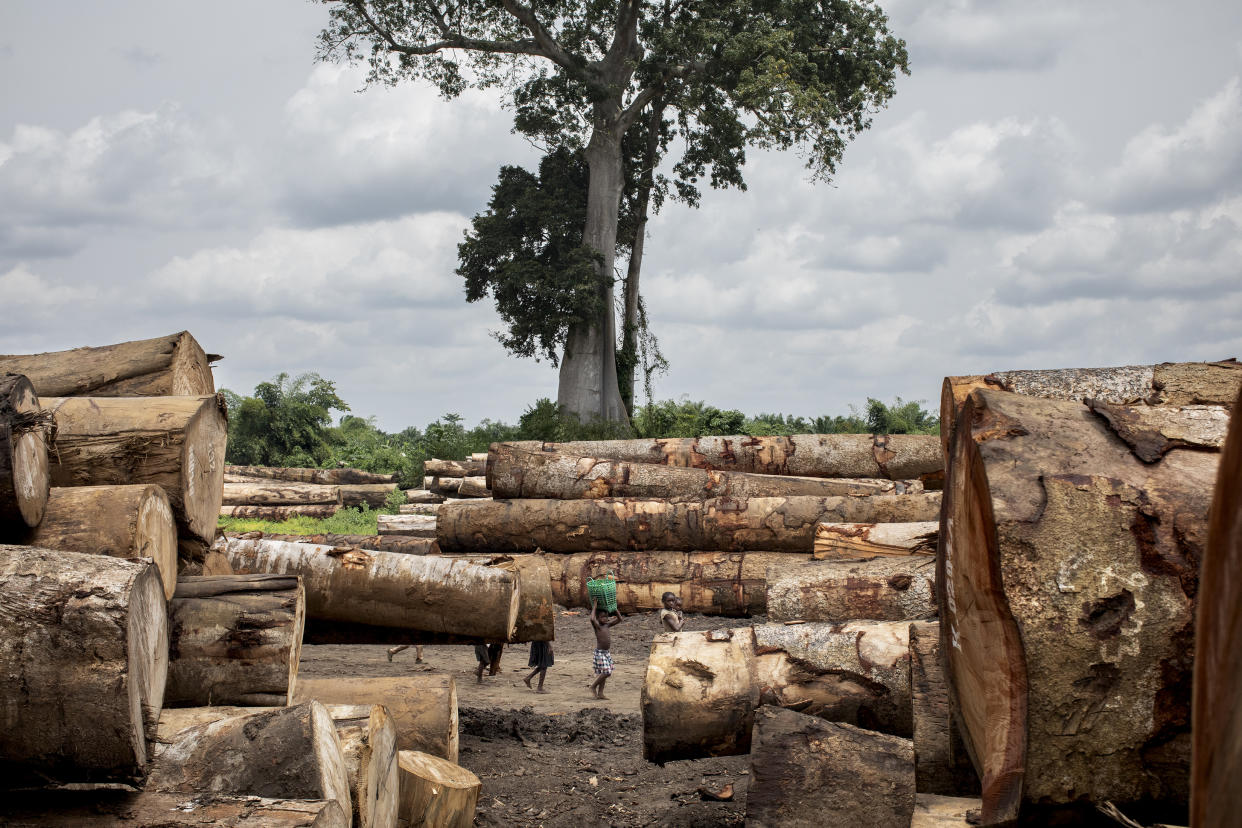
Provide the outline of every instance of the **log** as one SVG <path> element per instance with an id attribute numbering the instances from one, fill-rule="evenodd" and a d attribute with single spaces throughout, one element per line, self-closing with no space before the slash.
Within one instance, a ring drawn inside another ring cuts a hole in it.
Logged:
<path id="1" fill-rule="evenodd" d="M 57 790 L 8 792 L 0 809 L 0 822 L 15 828 L 114 828 L 120 824 L 128 828 L 171 828 L 175 826 L 227 826 L 231 828 L 350 828 L 350 821 L 335 801 L 230 796 L 201 792 L 189 797 L 184 794 L 111 790 Z"/>
<path id="2" fill-rule="evenodd" d="M 855 559 L 878 556 L 935 555 L 938 520 L 908 523 L 836 523 L 824 522 L 816 525 L 812 557 L 816 559 Z"/>
<path id="3" fill-rule="evenodd" d="M 953 442 L 939 549 L 940 614 L 955 714 L 983 787 L 983 820 L 989 822 L 1015 818 L 1022 802 L 1055 805 L 1076 800 L 1129 804 L 1144 800 L 1184 805 L 1188 797 L 1190 681 L 1195 601 L 1210 497 L 1220 455 L 1202 448 L 1171 448 L 1159 461 L 1147 462 L 1115 430 L 1110 420 L 1085 405 L 976 388 L 963 408 Z"/>
<path id="4" fill-rule="evenodd" d="M 386 506 L 389 496 L 396 490 L 396 485 L 391 483 L 371 483 L 367 484 L 343 484 L 339 486 L 342 505 L 349 507 L 356 507 L 365 505 L 371 508 L 380 508 Z"/>
<path id="5" fill-rule="evenodd" d="M 514 575 L 503 570 L 440 556 L 423 556 L 257 539 L 247 540 L 222 538 L 214 548 L 224 552 L 236 573 L 300 574 L 306 590 L 307 618 L 386 626 L 507 641 L 514 629 L 521 595 Z"/>
<path id="6" fill-rule="evenodd" d="M 283 505 L 342 504 L 340 486 L 279 482 L 270 481 L 263 483 L 223 483 L 223 505 Z"/>
<path id="7" fill-rule="evenodd" d="M 424 462 L 425 473 L 431 476 L 445 478 L 462 478 L 484 475 L 487 464 L 486 455 L 484 455 L 485 459 L 481 461 L 470 459 L 462 461 L 434 459 L 429 459 Z"/>
<path id="8" fill-rule="evenodd" d="M 458 496 L 462 498 L 488 498 L 492 497 L 492 493 L 488 485 L 486 477 L 480 476 L 472 476 L 461 478 L 461 483 L 457 490 Z"/>
<path id="9" fill-rule="evenodd" d="M 229 537 L 241 537 L 245 539 L 266 538 L 270 540 L 315 544 L 324 544 L 336 547 L 343 547 L 408 554 L 427 555 L 440 555 L 438 543 L 433 538 L 419 538 L 404 536 L 370 536 L 329 533 L 308 535 L 303 536 L 260 532 L 252 537 L 249 532 Z"/>
<path id="10" fill-rule="evenodd" d="M 50 416 L 45 413 L 31 381 L 21 374 L 0 374 L 0 534 L 19 533 L 40 523 L 49 497 L 50 479 L 48 448 L 55 433 Z"/>
<path id="11" fill-rule="evenodd" d="M 70 350 L 29 355 L 0 355 L 0 372 L 24 373 L 33 382 L 39 396 L 56 397 L 84 396 L 103 397 L 147 397 L 215 395 L 215 389 L 210 364 L 222 358 L 217 355 L 207 355 L 191 334 L 184 331 L 172 335 L 99 347 L 83 347 Z"/>
<path id="12" fill-rule="evenodd" d="M 980 790 L 979 781 L 963 745 L 950 711 L 949 691 L 941 657 L 939 623 L 932 621 L 912 622 L 909 629 L 911 694 L 912 702 L 913 736 L 917 790 L 921 793 L 945 795 L 972 794 Z"/>
<path id="13" fill-rule="evenodd" d="M 909 828 L 963 828 L 980 824 L 981 800 L 975 798 L 947 796 L 923 793 L 917 793 L 915 807 Z"/>
<path id="14" fill-rule="evenodd" d="M 159 570 L 165 598 L 170 600 L 176 588 L 178 547 L 176 522 L 168 499 L 161 486 L 139 484 L 124 486 L 89 486 L 52 489 L 42 522 L 25 537 L 26 543 L 33 546 L 89 554 L 101 554 L 119 558 L 151 558 Z"/>
<path id="15" fill-rule="evenodd" d="M 396 515 L 380 514 L 377 518 L 377 529 L 379 536 L 399 535 L 411 537 L 436 538 L 437 515 L 410 515 L 400 514 Z"/>
<path id="16" fill-rule="evenodd" d="M 320 702 L 312 701 L 292 706 L 261 711 L 248 716 L 234 717 L 199 725 L 181 731 L 160 748 L 151 767 L 146 790 L 192 794 L 202 791 L 287 799 L 333 800 L 348 814 L 352 812 L 351 793 L 341 745 L 331 714 Z"/>
<path id="17" fill-rule="evenodd" d="M 918 557 L 880 557 L 863 561 L 809 561 L 769 566 L 766 578 L 768 620 L 782 622 L 797 621 L 842 622 L 850 620 L 905 621 L 934 616 L 937 610 L 934 558 Z"/>
<path id="18" fill-rule="evenodd" d="M 437 515 L 440 505 L 440 503 L 406 503 L 399 506 L 399 514 L 408 515 Z"/>
<path id="19" fill-rule="evenodd" d="M 423 482 L 424 488 L 436 492 L 453 494 L 457 493 L 461 486 L 463 478 L 452 477 L 442 478 L 431 476 L 425 476 Z"/>
<path id="20" fill-rule="evenodd" d="M 408 489 L 404 490 L 408 504 L 419 503 L 440 503 L 445 500 L 445 496 L 435 492 L 429 491 L 425 489 Z"/>
<path id="21" fill-rule="evenodd" d="M 394 484 L 397 478 L 397 474 L 375 473 L 353 468 L 320 469 L 233 465 L 228 465 L 225 470 L 229 474 L 254 479 L 278 480 L 297 483 L 328 485 L 378 484 Z"/>
<path id="22" fill-rule="evenodd" d="M 44 399 L 43 403 L 54 411 L 57 425 L 56 456 L 51 468 L 53 486 L 156 484 L 164 488 L 182 533 L 210 542 L 213 538 L 221 504 L 223 465 L 227 435 L 227 413 L 222 395 L 149 398 L 106 398 L 84 397 Z"/>
<path id="23" fill-rule="evenodd" d="M 299 702 L 316 699 L 327 704 L 355 705 L 360 704 L 383 705 L 396 729 L 396 743 L 399 750 L 418 750 L 455 762 L 459 751 L 457 690 L 454 678 L 447 674 L 427 673 L 397 678 L 364 678 L 358 677 L 323 679 L 304 678 L 298 682 L 295 701 Z"/>
<path id="24" fill-rule="evenodd" d="M 305 616 L 305 595 L 298 577 L 265 575 L 181 577 L 177 583 L 177 591 L 169 606 L 171 651 L 165 703 L 169 705 L 194 706 L 227 704 L 265 706 L 291 704 L 297 675 Z"/>
<path id="25" fill-rule="evenodd" d="M 167 671 L 168 626 L 160 574 L 154 564 L 29 547 L 0 545 L 0 703 L 0 763 L 10 784 L 34 773 L 40 781 L 137 781 L 146 773 L 148 727 L 153 734 L 162 704 Z"/>
<path id="26" fill-rule="evenodd" d="M 239 519 L 273 522 L 282 522 L 295 517 L 308 517 L 320 519 L 330 517 L 344 507 L 334 504 L 310 504 L 306 505 L 236 505 L 222 506 L 220 512 L 221 516 Z"/>
<path id="27" fill-rule="evenodd" d="M 518 500 L 444 504 L 437 516 L 437 539 L 444 553 L 501 554 L 542 551 L 561 553 L 655 549 L 669 551 L 811 551 L 815 524 L 821 522 L 905 522 L 935 519 L 939 511 L 939 492 L 914 495 L 881 495 L 869 497 L 712 499 L 707 501 L 672 503 L 668 501 L 606 498 L 595 500 Z"/>
<path id="28" fill-rule="evenodd" d="M 429 828 L 470 828 L 473 824 L 481 782 L 475 774 L 451 762 L 424 752 L 401 750 L 398 759 L 400 782 L 400 818 L 412 826 L 425 826 Z"/>
<path id="29" fill-rule="evenodd" d="M 913 816 L 916 796 L 912 745 L 909 740 L 886 734 L 875 733 L 846 724 L 830 722 L 785 709 L 764 706 L 756 716 L 754 742 L 751 757 L 751 777 L 747 792 L 746 825 L 756 828 L 818 828 L 822 826 L 858 825 L 879 828 L 909 828 Z"/>

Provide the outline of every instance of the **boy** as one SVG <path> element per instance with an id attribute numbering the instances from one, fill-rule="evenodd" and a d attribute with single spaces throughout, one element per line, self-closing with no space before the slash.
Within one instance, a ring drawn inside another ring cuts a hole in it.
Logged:
<path id="1" fill-rule="evenodd" d="M 660 612 L 660 619 L 665 632 L 680 632 L 684 623 L 684 616 L 680 609 L 680 600 L 672 591 L 666 591 L 662 596 L 663 608 Z"/>
<path id="2" fill-rule="evenodd" d="M 598 604 L 592 597 L 590 619 L 595 632 L 597 644 L 593 656 L 593 666 L 596 677 L 590 687 L 595 698 L 599 700 L 609 700 L 603 693 L 606 682 L 613 671 L 611 652 L 611 628 L 622 621 L 619 611 L 608 613 L 602 621 L 598 616 Z"/>
<path id="3" fill-rule="evenodd" d="M 535 674 L 539 675 L 538 687 L 534 692 L 541 693 L 546 693 L 543 687 L 547 669 L 554 664 L 554 654 L 551 642 L 545 641 L 532 641 L 530 647 L 530 653 L 528 665 L 533 668 L 529 675 L 524 678 L 524 682 L 528 688 L 531 688 L 531 682 Z"/>

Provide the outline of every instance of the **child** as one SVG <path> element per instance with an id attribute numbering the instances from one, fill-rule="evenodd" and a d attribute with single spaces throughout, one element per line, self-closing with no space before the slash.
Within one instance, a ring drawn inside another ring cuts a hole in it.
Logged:
<path id="1" fill-rule="evenodd" d="M 477 663 L 476 676 L 476 683 L 481 685 L 484 670 L 489 666 L 491 660 L 488 645 L 479 643 L 474 645 L 474 651 Z"/>
<path id="2" fill-rule="evenodd" d="M 423 645 L 413 645 L 405 644 L 392 647 L 387 650 L 387 657 L 389 662 L 392 662 L 394 655 L 407 649 L 412 646 L 416 646 L 416 664 L 423 663 Z"/>
<path id="3" fill-rule="evenodd" d="M 613 671 L 612 659 L 610 650 L 611 644 L 611 633 L 610 628 L 621 622 L 621 617 L 619 611 L 607 614 L 603 621 L 597 616 L 598 606 L 594 598 L 592 599 L 590 620 L 595 631 L 597 643 L 593 656 L 593 665 L 596 678 L 590 686 L 595 698 L 601 700 L 608 700 L 604 694 L 604 688 L 607 680 Z"/>
<path id="4" fill-rule="evenodd" d="M 662 596 L 663 608 L 660 612 L 660 619 L 665 632 L 680 632 L 684 623 L 684 616 L 680 609 L 680 600 L 672 591 L 665 591 Z"/>
<path id="5" fill-rule="evenodd" d="M 528 666 L 534 668 L 529 675 L 524 678 L 524 682 L 529 689 L 533 678 L 537 673 L 539 676 L 538 686 L 535 692 L 546 693 L 543 687 L 547 669 L 554 664 L 553 648 L 551 642 L 545 641 L 535 641 L 531 642 Z"/>

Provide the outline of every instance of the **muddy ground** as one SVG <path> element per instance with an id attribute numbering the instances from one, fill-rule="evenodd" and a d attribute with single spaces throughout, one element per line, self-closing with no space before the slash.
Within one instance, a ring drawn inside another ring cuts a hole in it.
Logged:
<path id="1" fill-rule="evenodd" d="M 675 826 L 700 828 L 743 825 L 749 767 L 747 756 L 670 763 L 662 767 L 643 761 L 640 692 L 651 639 L 660 631 L 657 612 L 631 615 L 613 629 L 614 674 L 606 686 L 607 702 L 593 699 L 587 685 L 594 679 L 591 660 L 595 638 L 585 611 L 558 609 L 554 652 L 556 663 L 548 672 L 544 695 L 528 690 L 521 680 L 527 673 L 528 644 L 506 646 L 499 673 L 476 685 L 472 646 L 425 646 L 422 665 L 416 663 L 413 649 L 398 654 L 389 663 L 385 646 L 303 646 L 300 677 L 399 676 L 424 671 L 450 672 L 457 680 L 461 728 L 460 764 L 477 774 L 483 782 L 475 826 L 600 826 Z M 685 629 L 698 630 L 761 623 L 764 619 L 729 619 L 688 615 Z M 716 792 L 732 784 L 733 801 L 706 801 L 698 790 Z"/>

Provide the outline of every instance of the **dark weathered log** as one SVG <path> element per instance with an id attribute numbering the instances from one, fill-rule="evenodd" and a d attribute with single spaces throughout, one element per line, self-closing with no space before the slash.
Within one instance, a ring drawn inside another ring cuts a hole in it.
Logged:
<path id="1" fill-rule="evenodd" d="M 219 827 L 238 828 L 350 828 L 350 821 L 336 801 L 229 796 L 202 792 L 189 796 L 185 794 L 108 790 L 7 792 L 0 807 L 0 821 L 13 828 L 129 828 Z"/>
<path id="2" fill-rule="evenodd" d="M 280 522 L 296 517 L 328 518 L 344 507 L 334 504 L 305 504 L 303 505 L 230 505 L 221 507 L 220 514 L 225 517 L 263 521 Z"/>
<path id="3" fill-rule="evenodd" d="M 909 627 L 911 691 L 917 787 L 920 793 L 948 795 L 976 793 L 980 790 L 979 781 L 962 744 L 951 714 L 948 685 L 941 656 L 939 623 L 932 621 L 913 622 Z"/>
<path id="4" fill-rule="evenodd" d="M 43 781 L 130 781 L 142 778 L 147 760 L 147 727 L 153 733 L 163 701 L 168 655 L 168 625 L 160 574 L 154 564 L 30 547 L 0 545 L 0 677 L 0 703 L 4 724 L 0 729 L 0 763 L 10 784 L 34 772 Z"/>
<path id="5" fill-rule="evenodd" d="M 934 616 L 937 609 L 935 586 L 935 560 L 924 556 L 898 557 L 885 556 L 863 561 L 808 561 L 770 566 L 766 576 L 768 618 L 773 621 L 798 621 L 842 622 L 856 619 L 886 621 L 914 620 Z"/>
<path id="6" fill-rule="evenodd" d="M 53 486 L 157 484 L 164 488 L 178 522 L 179 532 L 212 541 L 221 505 L 223 466 L 227 436 L 227 413 L 222 395 L 148 398 L 117 397 L 107 398 L 81 397 L 44 399 L 43 403 L 54 411 L 57 425 L 56 455 L 51 466 Z"/>
<path id="7" fill-rule="evenodd" d="M 1220 455 L 1200 448 L 1172 448 L 1158 462 L 1147 462 L 1116 433 L 1109 419 L 1082 405 L 977 388 L 964 405 L 953 441 L 940 538 L 940 613 L 956 717 L 982 783 L 985 822 L 1014 818 L 1022 802 L 1114 801 L 1122 805 L 1144 799 L 1183 804 L 1188 795 L 1190 673 L 1193 649 L 1193 618 L 1209 501 Z"/>
<path id="8" fill-rule="evenodd" d="M 877 556 L 935 555 L 938 520 L 908 523 L 821 523 L 816 526 L 812 557 L 816 559 L 856 559 Z"/>
<path id="9" fill-rule="evenodd" d="M 48 448 L 54 434 L 52 417 L 43 411 L 40 401 L 30 380 L 19 374 L 0 374 L 0 536 L 7 536 L 38 525 L 42 519 L 49 494 L 50 482 Z"/>
<path id="10" fill-rule="evenodd" d="M 658 549 L 668 551 L 812 551 L 815 524 L 822 522 L 905 522 L 935 519 L 939 511 L 939 492 L 914 495 L 881 495 L 868 497 L 712 499 L 707 501 L 672 503 L 660 500 L 613 499 L 583 500 L 518 500 L 444 504 L 437 516 L 437 538 L 444 553 L 513 554 L 541 549 L 548 553 Z"/>
<path id="11" fill-rule="evenodd" d="M 508 641 L 514 629 L 520 601 L 520 589 L 513 573 L 442 556 L 425 556 L 265 540 L 220 539 L 214 547 L 225 553 L 235 573 L 300 574 L 306 590 L 307 617 Z"/>
<path id="12" fill-rule="evenodd" d="M 461 478 L 477 476 L 484 476 L 487 464 L 487 459 L 481 461 L 470 459 L 461 461 L 451 460 L 442 460 L 432 458 L 424 462 L 425 473 L 431 476 L 443 478 Z"/>
<path id="13" fill-rule="evenodd" d="M 40 396 L 57 397 L 80 396 L 113 397 L 214 395 L 215 389 L 210 364 L 222 357 L 205 354 L 193 336 L 184 331 L 173 335 L 100 347 L 86 347 L 63 351 L 29 355 L 0 355 L 0 372 L 14 372 L 28 375 Z"/>
<path id="14" fill-rule="evenodd" d="M 909 435 L 812 434 L 787 436 L 718 436 L 687 438 L 561 442 L 518 441 L 510 444 L 526 450 L 663 465 L 717 470 L 814 477 L 880 478 L 895 480 L 918 479 L 939 473 L 943 468 L 938 438 L 930 435 Z"/>
<path id="15" fill-rule="evenodd" d="M 43 521 L 24 538 L 29 545 L 88 554 L 102 554 L 120 558 L 151 558 L 159 570 L 166 598 L 171 598 L 176 588 L 178 544 L 176 522 L 168 499 L 161 486 L 140 484 L 127 486 L 89 486 L 52 489 Z"/>
<path id="16" fill-rule="evenodd" d="M 385 506 L 389 498 L 396 489 L 396 485 L 391 483 L 369 483 L 365 484 L 340 484 L 341 503 L 347 507 L 357 507 L 365 505 L 371 508 L 379 508 Z"/>
<path id="17" fill-rule="evenodd" d="M 910 823 L 910 828 L 964 828 L 980 824 L 982 801 L 976 798 L 956 797 L 922 793 L 916 795 L 915 811 Z"/>
<path id="18" fill-rule="evenodd" d="M 470 828 L 473 824 L 481 782 L 475 774 L 449 761 L 423 752 L 402 750 L 398 759 L 400 782 L 400 818 L 413 826 L 419 825 L 440 828 Z"/>
<path id="19" fill-rule="evenodd" d="M 227 465 L 226 473 L 247 478 L 277 480 L 299 483 L 327 485 L 364 484 L 394 484 L 398 475 L 368 472 L 359 469 L 349 468 L 322 469 L 256 466 Z"/>
<path id="20" fill-rule="evenodd" d="M 233 575 L 218 577 L 181 577 L 169 608 L 171 653 L 165 704 L 192 706 L 229 704 L 244 705 L 285 705 L 291 702 L 297 674 L 305 615 L 305 596 L 297 576 L 265 575 Z"/>
<path id="21" fill-rule="evenodd" d="M 279 481 L 269 481 L 260 483 L 223 483 L 223 505 L 286 505 L 341 504 L 340 486 L 285 482 Z"/>
<path id="22" fill-rule="evenodd" d="M 406 502 L 410 504 L 423 503 L 440 503 L 445 500 L 445 496 L 441 494 L 423 489 L 408 489 L 403 491 L 406 496 Z"/>
<path id="23" fill-rule="evenodd" d="M 915 782 L 912 744 L 909 740 L 824 720 L 780 708 L 764 706 L 756 716 L 754 742 L 751 754 L 751 776 L 747 791 L 746 824 L 758 828 L 813 828 L 854 825 L 878 828 L 909 828 L 915 807 Z"/>
<path id="24" fill-rule="evenodd" d="M 411 537 L 434 538 L 436 534 L 437 515 L 400 514 L 396 515 L 380 514 L 377 518 L 377 531 L 380 536 L 388 536 L 395 535 Z"/>

